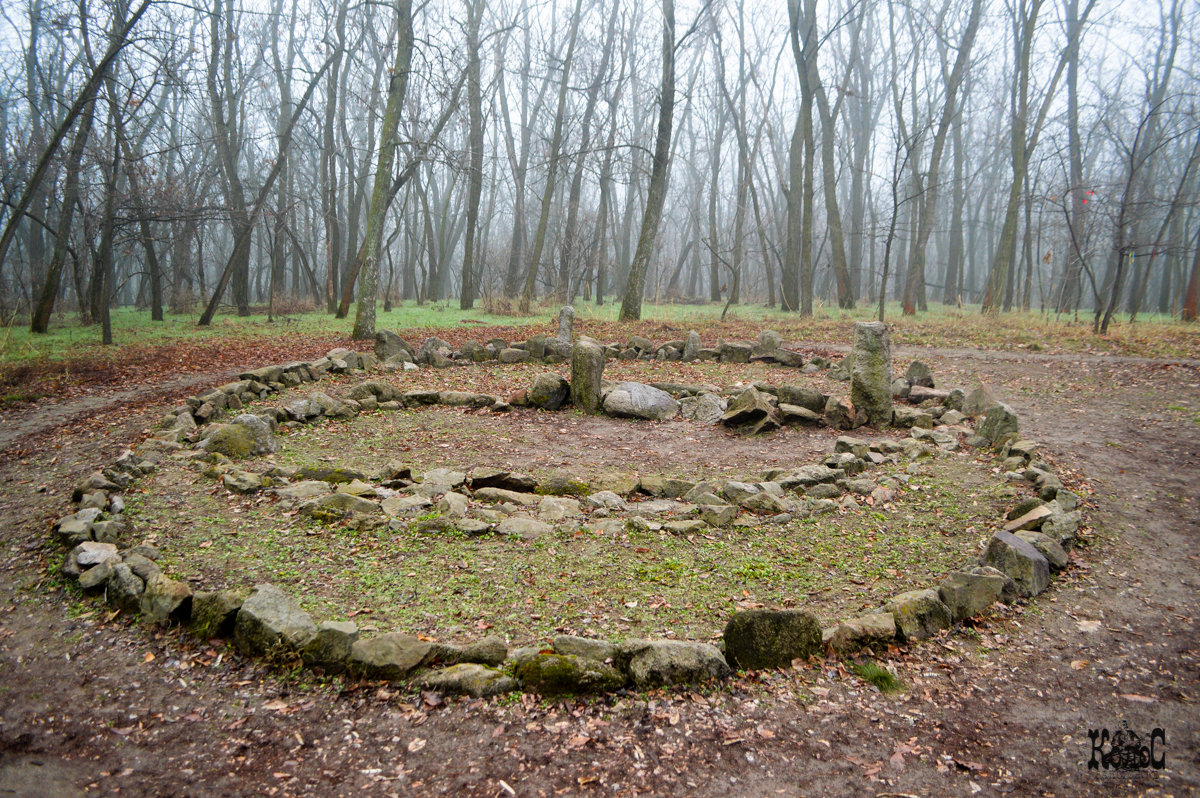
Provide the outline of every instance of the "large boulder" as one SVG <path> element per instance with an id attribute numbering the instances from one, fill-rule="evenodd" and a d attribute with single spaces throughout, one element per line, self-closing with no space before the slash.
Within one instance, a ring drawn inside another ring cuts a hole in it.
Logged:
<path id="1" fill-rule="evenodd" d="M 699 352 L 702 347 L 702 343 L 701 338 L 698 332 L 693 330 L 688 332 L 682 352 L 681 360 L 685 362 L 690 362 L 696 360 Z"/>
<path id="2" fill-rule="evenodd" d="M 854 327 L 853 350 L 850 385 L 850 399 L 856 409 L 865 413 L 868 423 L 878 427 L 890 424 L 893 413 L 891 385 L 892 379 L 890 338 L 887 326 L 881 322 L 857 322 Z"/>
<path id="3" fill-rule="evenodd" d="M 925 589 L 906 592 L 895 596 L 887 602 L 885 609 L 893 615 L 899 635 L 906 640 L 919 640 L 932 636 L 941 630 L 951 627 L 954 619 L 951 611 L 941 600 L 937 590 Z"/>
<path id="4" fill-rule="evenodd" d="M 651 420 L 668 420 L 678 415 L 680 404 L 666 392 L 645 384 L 633 382 L 622 382 L 610 391 L 605 398 L 603 404 L 606 413 L 613 416 Z"/>
<path id="5" fill-rule="evenodd" d="M 998 403 L 991 391 L 983 383 L 979 383 L 965 396 L 961 410 L 964 415 L 972 417 L 983 415 L 991 407 Z"/>
<path id="6" fill-rule="evenodd" d="M 725 656 L 731 666 L 741 669 L 756 669 L 786 667 L 795 659 L 805 659 L 822 651 L 822 629 L 814 615 L 801 610 L 778 610 L 755 609 L 735 613 L 728 621 L 724 631 Z"/>
<path id="7" fill-rule="evenodd" d="M 558 410 L 566 401 L 571 393 L 567 380 L 558 375 L 550 373 L 543 373 L 536 376 L 531 388 L 527 391 L 527 399 L 529 406 L 549 411 Z"/>
<path id="8" fill-rule="evenodd" d="M 717 678 L 722 678 L 730 674 L 730 668 L 719 650 L 710 644 L 668 640 L 629 640 L 618 646 L 618 656 L 634 684 L 640 689 L 681 684 L 694 684 Z"/>
<path id="9" fill-rule="evenodd" d="M 1048 561 L 1033 545 L 1008 532 L 1000 531 L 994 534 L 983 557 L 983 564 L 993 567 L 1012 578 L 1020 595 L 1029 597 L 1038 595 L 1050 585 L 1050 570 Z"/>
<path id="10" fill-rule="evenodd" d="M 570 397 L 572 404 L 585 412 L 594 414 L 601 411 L 602 403 L 602 385 L 605 360 L 603 350 L 597 345 L 582 341 L 574 347 L 571 357 Z"/>
<path id="11" fill-rule="evenodd" d="M 281 648 L 298 653 L 317 635 L 317 628 L 310 616 L 288 595 L 272 584 L 260 584 L 242 604 L 238 612 L 234 629 L 234 643 L 244 654 L 274 653 Z"/>
<path id="12" fill-rule="evenodd" d="M 216 453 L 235 459 L 261 456 L 278 451 L 278 444 L 267 421 L 258 416 L 250 414 L 241 414 L 232 419 L 230 423 L 215 428 L 200 445 L 205 451 Z"/>

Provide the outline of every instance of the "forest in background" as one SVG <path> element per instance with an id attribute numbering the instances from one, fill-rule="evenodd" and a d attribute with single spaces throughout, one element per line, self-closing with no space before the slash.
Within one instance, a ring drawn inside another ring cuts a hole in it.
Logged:
<path id="1" fill-rule="evenodd" d="M 45 332 L 57 311 L 72 311 L 111 340 L 111 309 L 130 306 L 197 315 L 204 325 L 220 310 L 276 314 L 316 308 L 353 320 L 355 338 L 374 334 L 376 305 L 456 299 L 461 307 L 525 313 L 536 300 L 621 302 L 621 318 L 640 318 L 642 300 L 765 304 L 810 315 L 815 302 L 844 307 L 894 300 L 909 315 L 936 303 L 1088 315 L 1102 333 L 1116 314 L 1163 314 L 1194 321 L 1200 289 L 1200 118 L 1196 104 L 1200 8 L 1180 0 L 1136 4 L 1094 0 L 687 2 L 668 0 L 390 0 L 203 0 L 193 7 L 156 0 L 20 0 L 0 10 L 0 320 Z"/>

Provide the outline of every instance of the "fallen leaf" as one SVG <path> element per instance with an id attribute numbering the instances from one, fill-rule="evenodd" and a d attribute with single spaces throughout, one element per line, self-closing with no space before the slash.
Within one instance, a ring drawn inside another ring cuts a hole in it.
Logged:
<path id="1" fill-rule="evenodd" d="M 410 753 L 416 753 L 423 749 L 427 745 L 427 740 L 422 738 L 416 738 L 408 744 L 407 749 Z"/>
<path id="2" fill-rule="evenodd" d="M 1120 694 L 1119 697 L 1126 700 L 1138 703 L 1154 703 L 1158 699 L 1138 694 L 1126 693 L 1128 694 Z"/>
<path id="3" fill-rule="evenodd" d="M 1070 663 L 1070 667 L 1074 670 L 1079 671 L 1085 669 L 1089 663 L 1087 660 L 1074 660 Z"/>
<path id="4" fill-rule="evenodd" d="M 1077 623 L 1078 630 L 1085 633 L 1092 633 L 1099 632 L 1102 627 L 1102 622 L 1097 620 L 1082 620 Z"/>

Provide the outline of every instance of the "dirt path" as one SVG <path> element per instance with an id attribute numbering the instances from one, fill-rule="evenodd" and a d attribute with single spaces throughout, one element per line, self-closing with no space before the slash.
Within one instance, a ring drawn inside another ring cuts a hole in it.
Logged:
<path id="1" fill-rule="evenodd" d="M 307 795 L 795 795 L 1192 794 L 1200 790 L 1200 638 L 1198 631 L 1200 440 L 1200 373 L 1196 366 L 921 349 L 945 385 L 983 378 L 1021 413 L 1025 432 L 1039 441 L 1060 470 L 1080 472 L 1096 492 L 1089 517 L 1099 531 L 1071 574 L 1015 618 L 896 654 L 893 663 L 909 688 L 900 698 L 886 698 L 831 665 L 740 680 L 715 693 L 634 694 L 590 703 L 543 703 L 530 697 L 442 703 L 435 697 L 372 688 L 343 691 L 265 673 L 221 649 L 209 650 L 175 633 L 107 619 L 100 604 L 64 596 L 46 577 L 45 527 L 65 506 L 69 484 L 90 466 L 111 457 L 158 413 L 138 407 L 138 396 L 114 395 L 112 411 L 87 405 L 0 423 L 0 519 L 0 795 Z M 1123 722 L 1147 738 L 1153 727 L 1165 730 L 1166 770 L 1121 775 L 1087 770 L 1089 729 L 1118 730 Z M 73 416 L 79 423 L 28 443 L 31 433 Z"/>

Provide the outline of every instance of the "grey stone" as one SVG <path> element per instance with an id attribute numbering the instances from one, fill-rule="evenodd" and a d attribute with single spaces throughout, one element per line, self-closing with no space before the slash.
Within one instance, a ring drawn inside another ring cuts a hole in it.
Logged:
<path id="1" fill-rule="evenodd" d="M 993 604 L 1001 599 L 1007 582 L 1012 581 L 999 572 L 993 574 L 964 571 L 956 571 L 947 575 L 938 587 L 939 598 L 950 610 L 954 620 L 958 621 L 978 615 L 986 610 Z"/>
<path id="2" fill-rule="evenodd" d="M 497 358 L 501 363 L 510 364 L 526 362 L 532 359 L 529 352 L 525 350 L 513 348 L 507 348 L 500 351 Z"/>
<path id="3" fill-rule="evenodd" d="M 1040 532 L 1024 530 L 1016 533 L 1017 537 L 1033 546 L 1048 562 L 1051 572 L 1056 572 L 1061 570 L 1069 564 L 1069 558 L 1064 548 L 1055 540 Z"/>
<path id="4" fill-rule="evenodd" d="M 268 480 L 261 475 L 239 469 L 231 469 L 222 476 L 222 484 L 228 491 L 244 494 L 252 493 L 260 491 L 268 484 Z"/>
<path id="5" fill-rule="evenodd" d="M 679 400 L 681 414 L 686 419 L 706 424 L 714 424 L 719 422 L 727 407 L 726 401 L 714 393 L 706 392 L 695 396 L 685 397 Z"/>
<path id="6" fill-rule="evenodd" d="M 89 541 L 84 541 L 79 544 L 71 551 L 78 565 L 85 569 L 111 560 L 116 562 L 121 559 L 116 545 L 109 543 L 105 543 Z"/>
<path id="7" fill-rule="evenodd" d="M 293 475 L 294 480 L 303 481 L 317 480 L 332 484 L 340 484 L 350 482 L 356 479 L 361 480 L 367 478 L 364 473 L 355 469 L 344 467 L 314 466 L 298 468 Z"/>
<path id="8" fill-rule="evenodd" d="M 298 482 L 293 482 L 293 484 L 275 488 L 275 494 L 282 499 L 287 499 L 291 502 L 300 502 L 305 499 L 313 499 L 334 491 L 330 484 L 321 480 L 311 479 Z"/>
<path id="9" fill-rule="evenodd" d="M 556 337 L 559 341 L 570 342 L 573 336 L 573 324 L 575 316 L 575 309 L 570 305 L 566 305 L 561 308 L 558 315 L 558 324 Z"/>
<path id="10" fill-rule="evenodd" d="M 788 512 L 792 509 L 789 504 L 778 496 L 765 492 L 761 492 L 743 498 L 738 502 L 740 506 L 753 513 L 763 515 L 775 515 Z"/>
<path id="11" fill-rule="evenodd" d="M 106 560 L 83 571 L 78 578 L 79 587 L 85 592 L 93 591 L 105 586 L 112 575 L 114 566 L 120 560 Z"/>
<path id="12" fill-rule="evenodd" d="M 473 498 L 477 501 L 488 503 L 507 503 L 530 507 L 536 506 L 541 500 L 540 496 L 527 493 L 508 490 L 501 488 L 485 487 L 474 491 Z"/>
<path id="13" fill-rule="evenodd" d="M 771 395 L 752 387 L 743 391 L 729 402 L 728 410 L 721 416 L 721 424 L 732 427 L 754 434 L 776 428 L 781 425 L 782 418 L 778 409 L 776 399 Z"/>
<path id="14" fill-rule="evenodd" d="M 928 388 L 935 388 L 932 372 L 929 366 L 922 361 L 915 360 L 910 363 L 905 375 L 905 380 L 912 386 L 920 386 Z"/>
<path id="15" fill-rule="evenodd" d="M 787 425 L 819 426 L 824 424 L 824 419 L 821 414 L 801 406 L 780 402 L 778 406 L 782 424 Z"/>
<path id="16" fill-rule="evenodd" d="M 823 413 L 826 424 L 837 429 L 850 430 L 855 429 L 867 423 L 867 416 L 864 411 L 839 398 L 831 396 L 827 401 Z"/>
<path id="17" fill-rule="evenodd" d="M 932 636 L 941 630 L 952 626 L 954 619 L 950 608 L 940 600 L 938 591 L 930 589 L 905 592 L 893 597 L 886 604 L 886 608 L 894 617 L 898 633 L 904 640 L 919 640 Z"/>
<path id="18" fill-rule="evenodd" d="M 530 475 L 483 467 L 478 467 L 468 472 L 467 476 L 472 490 L 477 490 L 483 488 L 498 488 L 503 490 L 521 492 L 531 492 L 536 490 L 538 485 L 537 479 Z"/>
<path id="19" fill-rule="evenodd" d="M 558 375 L 550 373 L 542 373 L 537 376 L 527 394 L 528 404 L 533 407 L 548 411 L 558 410 L 566 401 L 571 393 L 567 380 Z"/>
<path id="20" fill-rule="evenodd" d="M 897 631 L 894 616 L 888 611 L 867 614 L 840 622 L 822 633 L 822 641 L 840 654 L 850 654 L 864 648 L 877 649 L 885 647 L 895 639 Z"/>
<path id="21" fill-rule="evenodd" d="M 719 352 L 719 358 L 722 362 L 735 363 L 749 363 L 754 350 L 753 345 L 746 343 L 721 341 L 718 346 Z"/>
<path id="22" fill-rule="evenodd" d="M 631 640 L 620 644 L 618 654 L 620 659 L 627 662 L 625 669 L 633 683 L 640 689 L 681 684 L 694 684 L 726 676 L 730 673 L 730 669 L 720 651 L 710 644 L 668 640 Z"/>
<path id="23" fill-rule="evenodd" d="M 347 665 L 349 671 L 364 678 L 394 681 L 404 678 L 407 674 L 422 664 L 431 650 L 431 643 L 410 635 L 399 633 L 388 633 L 367 639 L 359 639 L 353 643 Z"/>
<path id="24" fill-rule="evenodd" d="M 681 405 L 667 393 L 648 385 L 634 382 L 622 382 L 612 389 L 604 399 L 603 406 L 606 413 L 612 416 L 664 421 L 676 417 Z"/>
<path id="25" fill-rule="evenodd" d="M 317 635 L 317 628 L 310 616 L 287 594 L 271 583 L 257 585 L 254 591 L 242 604 L 238 612 L 234 629 L 234 643 L 245 654 L 272 653 L 280 649 L 292 652 L 299 652 Z"/>
<path id="26" fill-rule="evenodd" d="M 603 374 L 605 360 L 603 350 L 597 345 L 585 342 L 575 345 L 571 358 L 570 398 L 573 405 L 587 413 L 597 413 L 601 411 Z"/>
<path id="27" fill-rule="evenodd" d="M 612 692 L 624 686 L 626 679 L 624 675 L 611 665 L 594 659 L 567 654 L 541 652 L 518 661 L 515 669 L 516 675 L 524 689 L 545 695 L 582 694 Z"/>
<path id="28" fill-rule="evenodd" d="M 584 499 L 584 503 L 591 507 L 613 509 L 617 510 L 626 508 L 626 503 L 622 497 L 613 491 L 607 490 L 603 490 L 589 495 Z"/>
<path id="29" fill-rule="evenodd" d="M 977 433 L 994 445 L 1007 438 L 1018 435 L 1018 419 L 1011 407 L 1002 403 L 994 403 L 987 411 L 983 422 L 977 425 Z"/>
<path id="30" fill-rule="evenodd" d="M 392 358 L 397 357 L 411 361 L 413 352 L 412 347 L 402 338 L 393 332 L 385 330 L 376 331 L 375 337 L 374 354 L 381 361 L 387 361 Z"/>
<path id="31" fill-rule="evenodd" d="M 427 673 L 422 677 L 421 684 L 424 689 L 443 693 L 468 695 L 477 698 L 495 696 L 514 691 L 519 688 L 516 679 L 497 669 L 474 663 L 461 663 Z"/>
<path id="32" fill-rule="evenodd" d="M 307 500 L 301 504 L 299 510 L 302 515 L 315 518 L 319 520 L 330 520 L 342 518 L 352 513 L 358 513 L 366 515 L 374 515 L 381 512 L 381 507 L 379 503 L 345 493 L 333 493 Z"/>
<path id="33" fill-rule="evenodd" d="M 145 586 L 140 603 L 142 615 L 153 622 L 163 622 L 171 620 L 186 621 L 190 615 L 193 592 L 185 583 L 170 579 L 161 573 L 152 574 L 145 582 Z"/>
<path id="34" fill-rule="evenodd" d="M 307 644 L 302 653 L 303 661 L 308 665 L 318 667 L 330 673 L 339 673 L 344 670 L 350 657 L 353 645 L 358 639 L 359 633 L 357 625 L 349 621 L 323 621 L 318 624 L 315 637 Z"/>
<path id="35" fill-rule="evenodd" d="M 1066 550 L 1073 547 L 1081 521 L 1081 513 L 1075 510 L 1066 512 L 1056 508 L 1052 514 L 1044 519 L 1039 532 L 1057 543 Z M 1058 498 L 1062 497 L 1061 491 Z"/>
<path id="36" fill-rule="evenodd" d="M 381 502 L 380 508 L 384 514 L 390 518 L 395 518 L 416 513 L 432 506 L 432 499 L 426 496 L 406 495 L 388 497 Z"/>
<path id="37" fill-rule="evenodd" d="M 802 407 L 815 413 L 822 413 L 829 397 L 821 392 L 807 386 L 795 384 L 786 384 L 778 387 L 778 402 Z"/>
<path id="38" fill-rule="evenodd" d="M 755 609 L 735 613 L 729 620 L 724 630 L 725 656 L 731 666 L 741 669 L 757 669 L 787 667 L 796 659 L 806 659 L 822 651 L 822 628 L 814 615 L 802 610 L 775 610 Z"/>
<path id="39" fill-rule="evenodd" d="M 141 608 L 141 597 L 145 587 L 143 580 L 135 574 L 126 563 L 114 563 L 106 585 L 106 599 L 108 604 L 124 612 L 131 613 L 138 613 Z"/>
<path id="40" fill-rule="evenodd" d="M 451 518 L 461 518 L 466 516 L 469 507 L 467 497 L 453 491 L 449 491 L 444 494 L 434 507 L 444 515 Z"/>
<path id="41" fill-rule="evenodd" d="M 534 540 L 544 537 L 553 533 L 553 525 L 525 516 L 511 516 L 498 524 L 496 530 L 498 534 L 518 537 L 524 540 Z"/>
<path id="42" fill-rule="evenodd" d="M 192 632 L 202 640 L 217 637 L 228 637 L 234 633 L 236 616 L 244 600 L 244 595 L 231 590 L 197 591 L 192 598 L 190 625 Z"/>
<path id="43" fill-rule="evenodd" d="M 960 411 L 966 416 L 973 417 L 985 414 L 997 401 L 989 389 L 983 383 L 979 383 L 966 395 Z"/>
<path id="44" fill-rule="evenodd" d="M 892 381 L 890 339 L 888 328 L 882 322 L 856 322 L 854 328 L 853 361 L 851 376 L 850 398 L 855 408 L 864 412 L 869 423 L 877 427 L 890 424 L 893 413 L 891 386 Z"/>
<path id="45" fill-rule="evenodd" d="M 700 519 L 706 524 L 713 527 L 722 528 L 729 526 L 737 518 L 739 511 L 738 506 L 722 504 L 713 505 L 700 503 Z"/>
<path id="46" fill-rule="evenodd" d="M 471 663 L 496 666 L 504 662 L 508 655 L 508 649 L 504 640 L 497 635 L 490 635 L 480 639 L 464 644 L 434 643 L 425 664 L 436 662 L 442 664 Z"/>
<path id="47" fill-rule="evenodd" d="M 201 446 L 204 450 L 221 454 L 231 458 L 257 457 L 278 451 L 278 444 L 269 424 L 257 415 L 243 414 L 233 418 L 230 423 L 221 426 L 202 442 Z"/>
<path id="48" fill-rule="evenodd" d="M 934 417 L 929 413 L 920 409 L 897 406 L 894 409 L 892 425 L 899 427 L 932 429 L 934 425 Z"/>
<path id="49" fill-rule="evenodd" d="M 1000 531 L 994 534 L 984 555 L 983 563 L 997 569 L 1013 579 L 1019 594 L 1026 597 L 1037 596 L 1049 586 L 1050 578 L 1049 564 L 1045 557 L 1029 543 L 1008 532 Z"/>
<path id="50" fill-rule="evenodd" d="M 807 488 L 818 484 L 831 483 L 845 476 L 845 472 L 840 469 L 836 469 L 823 465 L 806 465 L 787 472 L 781 476 L 777 480 L 782 487 L 788 490 L 799 488 Z"/>
<path id="51" fill-rule="evenodd" d="M 682 354 L 682 360 L 686 362 L 691 362 L 697 359 L 699 351 L 702 347 L 701 336 L 693 330 L 688 332 Z"/>

